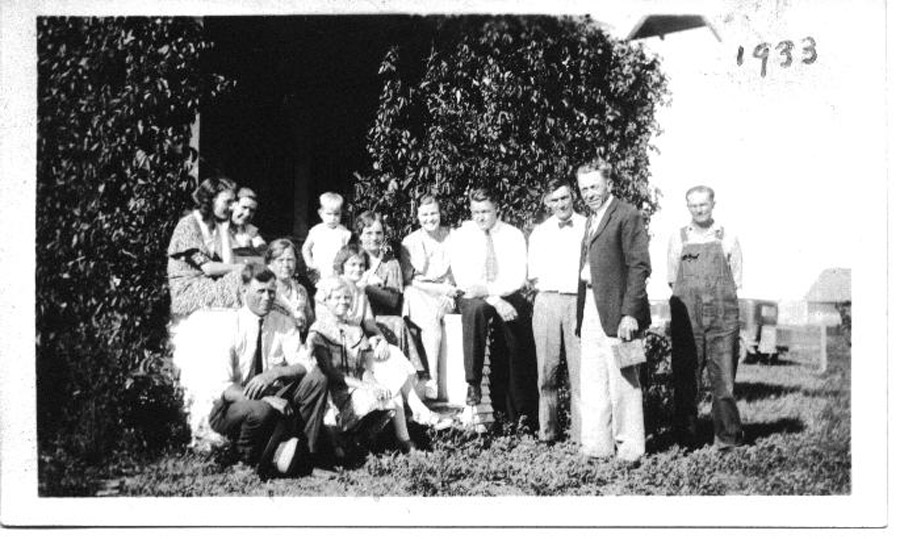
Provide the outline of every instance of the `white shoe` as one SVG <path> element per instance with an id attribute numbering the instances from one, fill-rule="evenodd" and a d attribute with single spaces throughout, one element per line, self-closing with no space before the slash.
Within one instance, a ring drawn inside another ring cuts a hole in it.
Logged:
<path id="1" fill-rule="evenodd" d="M 452 418 L 444 417 L 434 412 L 432 412 L 426 415 L 413 417 L 413 420 L 418 424 L 430 427 L 436 430 L 443 430 L 452 426 L 453 422 Z"/>

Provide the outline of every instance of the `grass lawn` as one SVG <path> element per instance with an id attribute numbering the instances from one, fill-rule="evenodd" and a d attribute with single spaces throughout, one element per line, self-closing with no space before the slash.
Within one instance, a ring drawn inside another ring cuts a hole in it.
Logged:
<path id="1" fill-rule="evenodd" d="M 743 364 L 738 371 L 736 392 L 747 444 L 722 454 L 711 447 L 712 430 L 707 402 L 701 409 L 701 426 L 710 444 L 691 452 L 674 445 L 667 431 L 648 439 L 648 453 L 637 468 L 630 470 L 608 461 L 589 461 L 580 456 L 574 443 L 564 442 L 548 447 L 537 443 L 533 435 L 500 431 L 489 436 L 451 430 L 433 435 L 419 431 L 412 433 L 430 447 L 430 451 L 402 455 L 387 448 L 363 458 L 357 467 L 316 470 L 311 477 L 260 481 L 251 468 L 235 462 L 227 455 L 172 454 L 145 465 L 107 473 L 107 494 L 126 496 L 208 496 L 231 495 L 262 496 L 436 496 L 503 495 L 526 496 L 559 495 L 697 495 L 710 494 L 805 495 L 849 494 L 851 490 L 850 419 L 850 350 L 838 338 L 830 340 L 828 372 L 820 375 L 808 358 L 787 356 L 779 365 Z"/>

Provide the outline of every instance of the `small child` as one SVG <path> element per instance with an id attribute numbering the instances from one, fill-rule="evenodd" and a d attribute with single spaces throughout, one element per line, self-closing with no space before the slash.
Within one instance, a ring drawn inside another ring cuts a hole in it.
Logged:
<path id="1" fill-rule="evenodd" d="M 232 205 L 231 224 L 231 242 L 233 248 L 247 248 L 251 247 L 258 252 L 264 252 L 266 243 L 259 233 L 257 228 L 251 222 L 258 208 L 257 195 L 251 188 L 243 187 L 237 193 L 236 202 Z"/>
<path id="2" fill-rule="evenodd" d="M 319 198 L 320 206 L 318 213 L 322 222 L 312 227 L 301 249 L 301 254 L 309 271 L 309 278 L 314 283 L 323 278 L 334 274 L 333 267 L 335 256 L 342 247 L 348 244 L 351 236 L 351 232 L 340 223 L 342 210 L 343 198 L 339 194 L 332 192 L 325 192 Z"/>

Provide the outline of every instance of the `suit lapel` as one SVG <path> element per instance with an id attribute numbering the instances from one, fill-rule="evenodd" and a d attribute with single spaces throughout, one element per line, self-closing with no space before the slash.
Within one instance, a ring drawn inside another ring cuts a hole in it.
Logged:
<path id="1" fill-rule="evenodd" d="M 598 238 L 608 224 L 611 219 L 612 214 L 617 210 L 618 201 L 615 197 L 610 202 L 610 204 L 603 216 L 599 225 L 595 233 L 591 237 L 588 243 L 589 245 Z"/>

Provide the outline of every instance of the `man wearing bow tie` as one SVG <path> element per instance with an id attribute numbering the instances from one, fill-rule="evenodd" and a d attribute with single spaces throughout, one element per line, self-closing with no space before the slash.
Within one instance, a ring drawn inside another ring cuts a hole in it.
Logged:
<path id="1" fill-rule="evenodd" d="M 574 212 L 574 194 L 569 184 L 560 178 L 550 182 L 544 201 L 552 215 L 542 223 L 536 226 L 529 238 L 528 255 L 528 277 L 537 291 L 532 322 L 536 348 L 539 398 L 539 440 L 551 443 L 559 438 L 557 415 L 558 403 L 557 378 L 561 355 L 564 349 L 569 376 L 570 398 L 571 437 L 577 440 L 580 436 L 579 383 L 580 342 L 575 334 L 579 260 L 582 240 L 585 231 L 586 217 Z"/>
<path id="2" fill-rule="evenodd" d="M 591 457 L 614 457 L 629 464 L 636 464 L 645 451 L 642 396 L 637 365 L 619 368 L 613 353 L 613 345 L 638 337 L 638 332 L 650 324 L 650 311 L 645 284 L 651 273 L 647 233 L 643 216 L 636 208 L 611 196 L 611 166 L 598 160 L 578 167 L 576 174 L 580 193 L 592 212 L 583 241 L 577 310 L 578 316 L 576 328 L 581 339 L 580 387 L 581 401 L 581 444 L 583 453 Z"/>

